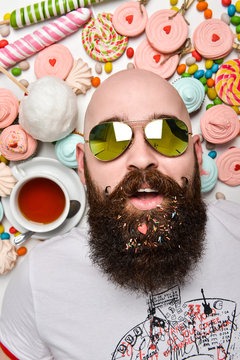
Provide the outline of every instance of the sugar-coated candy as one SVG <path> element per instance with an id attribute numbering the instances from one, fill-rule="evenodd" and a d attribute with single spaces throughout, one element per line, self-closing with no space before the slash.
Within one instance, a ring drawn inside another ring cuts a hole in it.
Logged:
<path id="1" fill-rule="evenodd" d="M 240 112 L 240 111 L 238 106 L 234 105 L 233 107 L 232 105 L 232 109 L 237 113 L 238 116 Z"/>
<path id="2" fill-rule="evenodd" d="M 19 67 L 22 71 L 26 71 L 27 70 L 31 67 L 30 66 L 29 62 L 24 60 L 25 61 L 21 61 L 18 66 L 19 66 Z"/>
<path id="3" fill-rule="evenodd" d="M 240 16 L 234 15 L 236 16 L 232 16 L 230 22 L 234 25 L 236 26 L 240 24 Z"/>
<path id="4" fill-rule="evenodd" d="M 12 68 L 11 72 L 15 77 L 16 75 L 16 77 L 21 75 L 22 72 L 20 68 L 15 68 L 17 67 L 13 68 Z"/>
<path id="5" fill-rule="evenodd" d="M 100 81 L 101 82 L 99 77 L 93 77 L 91 81 L 92 85 L 92 86 L 97 87 L 100 85 Z"/>
<path id="6" fill-rule="evenodd" d="M 9 232 L 10 234 L 14 234 L 18 231 L 14 228 L 16 227 L 13 227 L 13 226 L 9 228 Z"/>
<path id="7" fill-rule="evenodd" d="M 29 82 L 25 79 L 22 79 L 18 81 L 26 88 L 29 86 Z"/>
<path id="8" fill-rule="evenodd" d="M 214 105 L 217 105 L 222 104 L 222 100 L 221 99 L 217 97 L 218 98 L 214 99 L 213 103 L 214 101 Z"/>
<path id="9" fill-rule="evenodd" d="M 136 66 L 132 63 L 128 63 L 127 65 L 127 69 L 134 69 L 135 67 Z"/>
<path id="10" fill-rule="evenodd" d="M 6 232 L 2 232 L 0 236 L 1 240 L 6 240 L 10 239 L 10 234 Z"/>
<path id="11" fill-rule="evenodd" d="M 186 72 L 185 72 L 180 75 L 183 77 L 191 77 L 191 74 Z"/>
<path id="12" fill-rule="evenodd" d="M 199 81 L 204 85 L 208 84 L 207 83 L 207 81 L 206 77 L 202 76 L 204 77 L 199 78 Z"/>
<path id="13" fill-rule="evenodd" d="M 0 48 L 3 48 L 8 45 L 8 41 L 6 39 L 2 39 L 1 41 L 0 39 Z"/>
<path id="14" fill-rule="evenodd" d="M 206 106 L 206 110 L 207 110 L 214 106 L 214 104 L 209 104 Z"/>
<path id="15" fill-rule="evenodd" d="M 209 78 L 208 80 L 207 78 L 207 85 L 210 89 L 211 88 L 213 87 L 215 83 L 213 78 Z"/>
<path id="16" fill-rule="evenodd" d="M 192 64 L 194 65 L 189 66 L 188 71 L 188 73 L 192 75 L 193 74 L 198 70 L 198 65 L 196 64 Z"/>
<path id="17" fill-rule="evenodd" d="M 217 200 L 218 199 L 222 199 L 225 200 L 226 198 L 226 196 L 221 192 L 217 192 L 215 196 Z"/>
<path id="18" fill-rule="evenodd" d="M 198 4 L 196 6 L 197 10 L 202 12 L 203 11 L 206 9 L 207 9 L 208 5 L 209 4 L 205 1 L 200 1 L 202 2 L 198 2 Z"/>
<path id="19" fill-rule="evenodd" d="M 225 58 L 218 58 L 220 59 L 215 59 L 214 62 L 215 63 L 219 65 L 223 63 L 224 59 Z"/>
<path id="20" fill-rule="evenodd" d="M 180 75 L 185 72 L 186 68 L 186 65 L 184 64 L 180 64 L 177 68 L 177 73 Z"/>
<path id="21" fill-rule="evenodd" d="M 207 79 L 212 77 L 212 72 L 209 68 L 205 73 L 205 76 Z"/>
<path id="22" fill-rule="evenodd" d="M 220 18 L 220 19 L 228 25 L 230 24 L 230 18 L 228 14 L 227 13 L 223 13 Z"/>
<path id="23" fill-rule="evenodd" d="M 207 93 L 208 98 L 211 100 L 212 100 L 216 99 L 217 95 L 216 90 L 213 88 L 208 88 Z"/>
<path id="24" fill-rule="evenodd" d="M 112 63 L 110 62 L 106 62 L 104 65 L 105 72 L 109 74 L 110 73 L 112 72 Z"/>
<path id="25" fill-rule="evenodd" d="M 219 67 L 219 65 L 215 63 L 214 63 L 211 68 L 211 70 L 214 74 L 215 73 L 218 71 Z"/>
<path id="26" fill-rule="evenodd" d="M 216 158 L 217 154 L 218 153 L 214 150 L 212 150 L 208 153 L 208 157 L 209 155 L 212 159 Z"/>
<path id="27" fill-rule="evenodd" d="M 8 25 L 2 25 L 4 26 L 0 27 L 0 33 L 2 37 L 7 37 L 10 33 L 10 26 Z"/>
<path id="28" fill-rule="evenodd" d="M 27 252 L 27 248 L 23 246 L 21 247 L 17 250 L 17 254 L 20 256 L 22 256 L 26 254 Z"/>
<path id="29" fill-rule="evenodd" d="M 134 55 L 134 49 L 132 47 L 128 47 L 130 48 L 127 48 L 126 53 L 128 58 L 132 58 Z"/>
<path id="30" fill-rule="evenodd" d="M 194 74 L 194 78 L 199 79 L 204 76 L 204 70 L 200 69 L 202 70 L 197 70 Z"/>
<path id="31" fill-rule="evenodd" d="M 202 60 L 202 56 L 198 53 L 199 52 L 195 50 L 193 51 L 192 52 L 192 56 L 196 58 L 195 59 L 198 61 L 201 61 Z"/>
<path id="32" fill-rule="evenodd" d="M 204 11 L 204 15 L 205 19 L 211 19 L 212 18 L 212 14 L 213 14 L 211 9 L 209 8 L 208 8 Z"/>
<path id="33" fill-rule="evenodd" d="M 231 4 L 231 0 L 222 0 L 222 5 L 226 7 L 227 7 Z"/>
<path id="34" fill-rule="evenodd" d="M 4 232 L 4 228 L 3 224 L 0 224 L 0 234 Z"/>
<path id="35" fill-rule="evenodd" d="M 3 20 L 9 20 L 11 15 L 10 13 L 5 13 L 3 17 Z"/>
<path id="36" fill-rule="evenodd" d="M 22 233 L 18 231 L 14 233 L 14 237 L 16 237 Z"/>
<path id="37" fill-rule="evenodd" d="M 178 1 L 179 0 L 170 0 L 171 7 L 172 6 L 173 6 L 177 5 Z"/>
<path id="38" fill-rule="evenodd" d="M 192 56 L 191 56 L 187 58 L 186 61 L 186 65 L 190 66 L 196 63 L 196 58 Z"/>
<path id="39" fill-rule="evenodd" d="M 236 11 L 239 12 L 240 12 L 240 1 L 238 1 L 235 3 Z"/>
<path id="40" fill-rule="evenodd" d="M 96 63 L 95 68 L 95 70 L 97 74 L 101 74 L 102 72 L 102 64 L 100 63 Z"/>
<path id="41" fill-rule="evenodd" d="M 228 15 L 231 17 L 235 15 L 236 9 L 235 5 L 231 4 L 228 6 Z"/>
<path id="42" fill-rule="evenodd" d="M 205 65 L 206 69 L 211 69 L 214 63 L 213 60 L 208 59 L 208 60 L 205 61 Z"/>

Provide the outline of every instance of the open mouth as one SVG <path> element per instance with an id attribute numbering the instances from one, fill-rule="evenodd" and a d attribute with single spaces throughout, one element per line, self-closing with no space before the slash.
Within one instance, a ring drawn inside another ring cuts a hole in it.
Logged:
<path id="1" fill-rule="evenodd" d="M 160 194 L 157 190 L 147 187 L 141 187 L 143 188 L 139 188 L 135 194 L 129 198 L 129 202 L 136 208 L 140 210 L 148 210 L 153 209 L 160 205 L 162 205 L 161 204 L 163 200 L 163 195 Z"/>

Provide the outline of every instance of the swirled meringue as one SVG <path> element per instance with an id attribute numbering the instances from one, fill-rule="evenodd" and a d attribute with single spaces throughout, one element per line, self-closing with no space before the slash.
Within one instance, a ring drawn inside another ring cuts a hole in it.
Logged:
<path id="1" fill-rule="evenodd" d="M 230 186 L 236 186 L 240 185 L 240 148 L 235 147 L 229 149 L 225 151 L 217 158 L 216 162 L 218 169 L 218 176 L 219 180 Z"/>
<path id="2" fill-rule="evenodd" d="M 60 140 L 56 142 L 55 146 L 55 150 L 57 157 L 61 163 L 71 168 L 77 168 L 76 149 L 76 145 L 79 143 L 83 143 L 83 138 L 81 135 L 73 133 Z"/>
<path id="3" fill-rule="evenodd" d="M 72 88 L 73 92 L 77 95 L 82 94 L 86 94 L 87 90 L 91 88 L 92 71 L 88 64 L 84 62 L 80 57 L 79 59 L 75 60 L 72 68 L 70 72 L 65 80 L 68 85 Z"/>
<path id="4" fill-rule="evenodd" d="M 203 169 L 200 175 L 201 185 L 201 191 L 204 193 L 209 191 L 213 189 L 216 184 L 218 176 L 218 169 L 216 164 L 214 160 L 209 156 L 203 153 L 202 158 L 203 162 L 202 163 L 202 169 Z"/>
<path id="5" fill-rule="evenodd" d="M 1 88 L 0 91 L 0 128 L 4 128 L 12 124 L 13 122 L 16 118 L 18 114 L 19 106 L 19 101 L 11 91 L 7 89 Z"/>
<path id="6" fill-rule="evenodd" d="M 4 163 L 2 161 L 0 164 L 0 196 L 3 197 L 9 196 L 13 188 L 17 181 L 13 175 L 12 174 L 11 168 Z"/>
<path id="7" fill-rule="evenodd" d="M 238 135 L 240 128 L 240 124 L 239 119 L 235 111 L 230 107 L 226 105 L 218 105 L 212 107 L 206 111 L 203 115 L 200 120 L 200 125 L 203 137 L 209 142 L 215 144 L 222 144 L 227 142 L 233 139 Z"/>
<path id="8" fill-rule="evenodd" d="M 15 246 L 11 244 L 12 243 L 8 240 L 1 240 L 0 243 L 0 273 L 4 275 L 5 274 L 11 270 L 14 266 L 16 262 L 18 257 Z"/>
<path id="9" fill-rule="evenodd" d="M 12 161 L 16 161 L 25 159 L 31 156 L 35 152 L 37 145 L 37 141 L 33 137 L 23 130 L 23 128 L 19 125 L 11 125 L 3 130 L 0 136 L 0 151 L 5 158 Z"/>
<path id="10" fill-rule="evenodd" d="M 181 78 L 177 80 L 172 84 L 175 87 L 185 104 L 189 113 L 191 113 L 199 109 L 200 108 L 205 97 L 205 89 L 201 82 L 198 80 L 194 78 Z"/>

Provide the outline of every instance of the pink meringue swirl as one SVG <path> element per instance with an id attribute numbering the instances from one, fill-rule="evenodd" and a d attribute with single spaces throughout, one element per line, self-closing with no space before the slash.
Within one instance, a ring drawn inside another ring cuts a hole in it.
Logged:
<path id="1" fill-rule="evenodd" d="M 12 161 L 16 161 L 25 159 L 32 155 L 35 151 L 37 146 L 37 141 L 30 135 L 24 131 L 20 125 L 11 125 L 3 130 L 0 136 L 0 151 L 5 158 Z"/>
<path id="2" fill-rule="evenodd" d="M 219 180 L 230 186 L 235 186 L 240 185 L 240 148 L 234 147 L 229 149 L 224 152 L 217 158 L 216 162 L 218 169 L 218 176 Z"/>
<path id="3" fill-rule="evenodd" d="M 12 124 L 12 123 L 16 118 L 18 114 L 19 106 L 19 102 L 15 95 L 9 90 L 8 89 L 0 88 L 0 128 L 4 128 Z"/>
<path id="4" fill-rule="evenodd" d="M 239 119 L 235 111 L 230 107 L 226 105 L 218 105 L 212 107 L 206 111 L 203 115 L 200 120 L 200 125 L 203 136 L 208 142 L 215 144 L 222 144 L 227 142 L 235 138 L 238 134 L 240 130 L 240 124 Z"/>

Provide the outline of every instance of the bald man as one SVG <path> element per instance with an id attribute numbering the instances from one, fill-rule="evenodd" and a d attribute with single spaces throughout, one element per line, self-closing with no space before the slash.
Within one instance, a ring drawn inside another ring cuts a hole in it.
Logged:
<path id="1" fill-rule="evenodd" d="M 77 227 L 67 234 L 59 236 L 40 244 L 33 249 L 8 287 L 5 297 L 0 324 L 1 359 L 67 359 L 71 360 L 144 359 L 215 359 L 238 358 L 239 348 L 238 304 L 240 300 L 240 292 L 237 285 L 240 267 L 239 262 L 239 205 L 222 200 L 206 207 L 201 197 L 200 173 L 202 164 L 202 153 L 199 137 L 192 134 L 190 118 L 183 102 L 177 92 L 167 81 L 152 73 L 142 70 L 125 70 L 112 75 L 94 92 L 86 113 L 84 134 L 85 144 L 77 144 L 78 171 L 81 181 L 86 187 L 89 206 L 88 217 L 89 228 Z"/>

